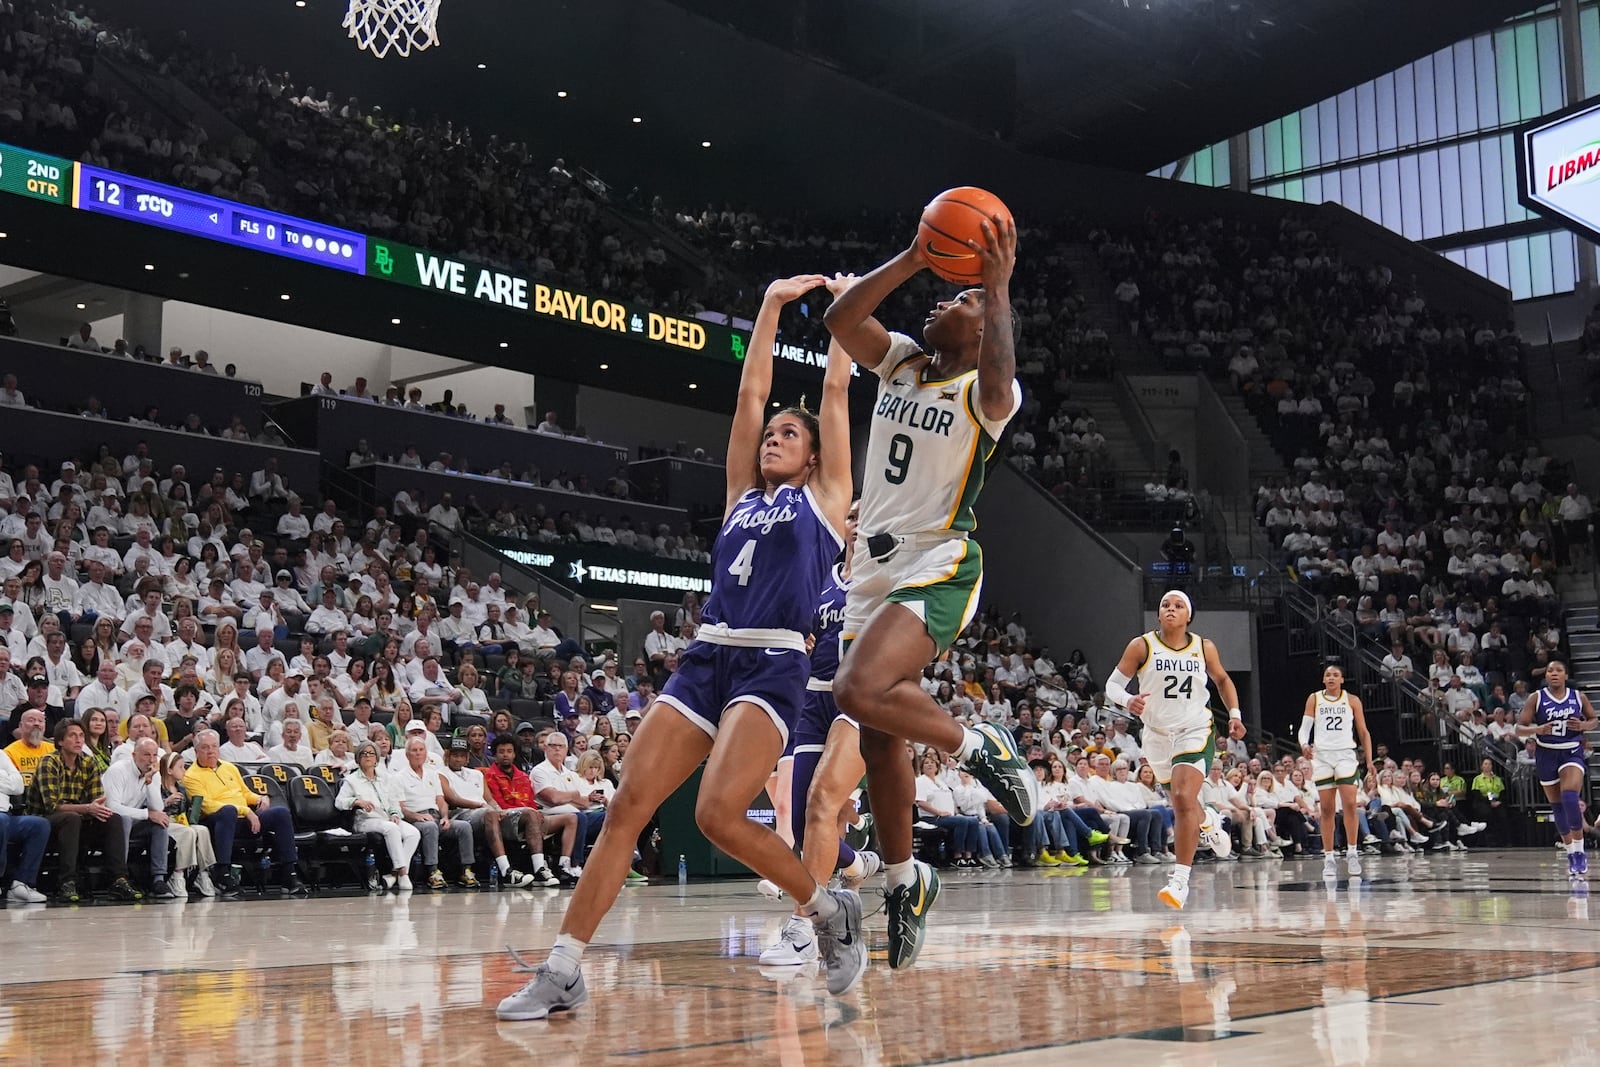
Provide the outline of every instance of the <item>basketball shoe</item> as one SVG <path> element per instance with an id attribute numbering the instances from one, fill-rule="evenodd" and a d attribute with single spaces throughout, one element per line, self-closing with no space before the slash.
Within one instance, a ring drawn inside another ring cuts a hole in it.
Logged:
<path id="1" fill-rule="evenodd" d="M 588 996 L 581 970 L 576 972 L 569 978 L 561 978 L 545 963 L 532 968 L 513 951 L 514 970 L 526 972 L 531 970 L 534 976 L 523 988 L 499 1001 L 496 1012 L 497 1018 L 508 1021 L 521 1021 L 545 1019 L 552 1013 L 573 1010 L 587 1002 Z"/>
<path id="2" fill-rule="evenodd" d="M 910 884 L 892 887 L 887 896 L 887 912 L 889 937 L 888 960 L 891 969 L 902 969 L 913 965 L 923 945 L 927 913 L 939 897 L 941 883 L 937 872 L 923 861 L 914 861 L 914 879 Z"/>
<path id="3" fill-rule="evenodd" d="M 816 960 L 818 955 L 817 940 L 813 925 L 808 919 L 800 916 L 792 916 L 785 922 L 779 942 L 760 953 L 759 961 L 762 966 L 796 966 Z"/>
<path id="4" fill-rule="evenodd" d="M 866 940 L 862 930 L 861 900 L 856 893 L 844 890 L 826 890 L 839 905 L 832 918 L 826 922 L 813 922 L 817 953 L 823 965 L 829 993 L 836 996 L 846 993 L 857 984 L 864 973 L 868 960 Z"/>
<path id="5" fill-rule="evenodd" d="M 1004 807 L 1016 826 L 1028 826 L 1033 822 L 1040 803 L 1039 783 L 1009 733 L 989 723 L 982 723 L 970 729 L 982 738 L 982 746 L 968 754 L 961 766 L 988 788 Z"/>

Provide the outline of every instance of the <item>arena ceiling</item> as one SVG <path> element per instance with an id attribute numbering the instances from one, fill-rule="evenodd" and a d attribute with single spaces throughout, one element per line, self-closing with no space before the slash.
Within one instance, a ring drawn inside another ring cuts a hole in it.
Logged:
<path id="1" fill-rule="evenodd" d="M 1025 156 L 1143 172 L 1450 43 L 1529 8 L 1529 0 L 791 0 L 781 5 L 738 0 L 443 0 L 439 47 L 409 59 L 376 60 L 358 53 L 339 28 L 345 0 L 261 0 L 222 6 L 203 0 L 126 0 L 117 11 L 158 41 L 188 38 L 345 96 L 460 117 L 473 127 L 567 151 L 613 174 L 639 174 L 641 156 L 689 188 L 729 190 L 733 161 L 789 171 L 821 155 L 844 155 L 874 167 L 906 159 L 907 144 L 970 153 L 989 143 Z"/>

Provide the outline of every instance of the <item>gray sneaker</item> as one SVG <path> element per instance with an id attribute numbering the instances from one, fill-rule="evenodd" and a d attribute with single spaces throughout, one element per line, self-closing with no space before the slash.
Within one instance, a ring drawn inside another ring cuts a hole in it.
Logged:
<path id="1" fill-rule="evenodd" d="M 508 1021 L 523 1021 L 545 1019 L 550 1013 L 572 1010 L 586 1003 L 589 995 L 580 969 L 570 980 L 562 980 L 545 963 L 532 968 L 513 949 L 514 970 L 533 973 L 534 977 L 519 991 L 502 999 L 497 1006 L 497 1018 Z"/>
<path id="2" fill-rule="evenodd" d="M 838 902 L 839 907 L 831 921 L 816 924 L 816 946 L 825 970 L 828 992 L 836 996 L 843 995 L 856 985 L 864 973 L 868 960 L 866 940 L 862 931 L 861 901 L 856 893 L 846 890 L 828 889 L 827 893 Z"/>

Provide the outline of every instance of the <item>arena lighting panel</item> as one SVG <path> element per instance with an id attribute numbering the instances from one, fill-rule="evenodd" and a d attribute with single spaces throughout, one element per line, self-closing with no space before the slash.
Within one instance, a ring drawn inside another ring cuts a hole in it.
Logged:
<path id="1" fill-rule="evenodd" d="M 1522 126 L 1516 132 L 1518 199 L 1524 207 L 1596 242 L 1600 242 L 1600 97 L 1593 97 Z"/>

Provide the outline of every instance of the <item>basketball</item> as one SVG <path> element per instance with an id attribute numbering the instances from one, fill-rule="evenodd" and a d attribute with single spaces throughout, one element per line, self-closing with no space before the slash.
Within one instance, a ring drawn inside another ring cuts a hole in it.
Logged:
<path id="1" fill-rule="evenodd" d="M 981 275 L 981 259 L 967 242 L 975 242 L 981 246 L 984 240 L 980 224 L 998 215 L 1011 219 L 1011 212 L 998 197 L 988 191 L 973 187 L 957 187 L 943 192 L 925 207 L 919 223 L 917 247 L 933 271 L 945 280 L 959 284 L 979 284 Z"/>

